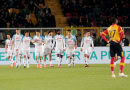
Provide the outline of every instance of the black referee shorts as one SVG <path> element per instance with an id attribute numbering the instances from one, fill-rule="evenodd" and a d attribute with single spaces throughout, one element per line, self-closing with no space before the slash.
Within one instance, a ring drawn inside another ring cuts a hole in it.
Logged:
<path id="1" fill-rule="evenodd" d="M 123 57 L 124 55 L 123 49 L 122 48 L 120 44 L 113 41 L 110 41 L 110 55 L 111 57 L 115 57 L 115 54 L 117 54 L 117 56 Z"/>

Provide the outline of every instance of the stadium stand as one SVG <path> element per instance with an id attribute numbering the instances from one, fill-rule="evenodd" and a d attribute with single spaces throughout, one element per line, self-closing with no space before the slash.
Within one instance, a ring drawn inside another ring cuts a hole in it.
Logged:
<path id="1" fill-rule="evenodd" d="M 10 28 L 17 27 L 21 27 L 19 28 L 24 27 L 56 27 L 56 23 L 54 15 L 52 15 L 50 8 L 48 8 L 45 4 L 44 0 L 1 0 L 0 11 L 1 15 L 0 16 L 0 27 L 12 27 Z"/>
<path id="2" fill-rule="evenodd" d="M 78 26 L 108 26 L 110 23 L 110 18 L 112 17 L 116 17 L 118 18 L 120 22 L 119 24 L 123 26 L 129 26 L 130 24 L 130 20 L 129 16 L 130 16 L 129 12 L 130 2 L 129 0 L 111 0 L 113 1 L 109 0 L 60 0 L 62 10 L 63 10 L 64 15 L 68 18 L 68 22 L 70 26 L 73 24 L 77 25 Z"/>

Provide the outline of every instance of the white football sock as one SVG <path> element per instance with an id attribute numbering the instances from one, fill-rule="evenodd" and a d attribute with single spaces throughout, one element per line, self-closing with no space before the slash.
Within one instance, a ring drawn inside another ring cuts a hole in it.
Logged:
<path id="1" fill-rule="evenodd" d="M 74 57 L 72 57 L 72 64 L 74 64 Z"/>
<path id="2" fill-rule="evenodd" d="M 52 60 L 48 62 L 50 62 L 50 64 L 52 64 Z"/>
<path id="3" fill-rule="evenodd" d="M 26 60 L 26 58 L 23 59 L 24 66 L 26 66 L 25 62 Z"/>
<path id="4" fill-rule="evenodd" d="M 18 56 L 16 56 L 16 68 L 18 65 Z"/>
<path id="5" fill-rule="evenodd" d="M 44 65 L 46 65 L 46 61 L 44 61 Z"/>
<path id="6" fill-rule="evenodd" d="M 62 60 L 63 58 L 60 58 L 60 66 L 62 62 Z"/>
<path id="7" fill-rule="evenodd" d="M 86 57 L 86 63 L 88 66 L 89 62 L 89 58 Z"/>
<path id="8" fill-rule="evenodd" d="M 60 57 L 57 57 L 57 62 L 59 67 L 60 61 Z"/>
<path id="9" fill-rule="evenodd" d="M 70 58 L 67 58 L 67 62 L 69 66 L 70 63 Z"/>
<path id="10" fill-rule="evenodd" d="M 40 60 L 40 64 L 42 67 L 42 60 Z"/>
<path id="11" fill-rule="evenodd" d="M 27 65 L 29 65 L 29 59 L 27 57 Z"/>

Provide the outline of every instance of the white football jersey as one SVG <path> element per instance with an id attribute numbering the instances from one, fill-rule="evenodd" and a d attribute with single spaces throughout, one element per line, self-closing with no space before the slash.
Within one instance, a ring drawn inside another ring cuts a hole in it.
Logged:
<path id="1" fill-rule="evenodd" d="M 60 34 L 61 35 L 58 35 L 54 36 L 54 41 L 53 46 L 56 42 L 56 48 L 59 49 L 57 48 L 64 49 L 65 47 L 65 43 L 64 36 Z"/>
<path id="2" fill-rule="evenodd" d="M 11 51 L 11 39 L 6 39 L 5 43 L 7 46 L 7 51 Z"/>
<path id="3" fill-rule="evenodd" d="M 75 42 L 75 38 L 70 37 L 72 38 L 68 38 L 66 35 L 65 41 L 66 45 L 66 49 L 74 49 Z"/>
<path id="4" fill-rule="evenodd" d="M 54 43 L 52 43 L 53 39 L 52 36 L 46 35 L 45 37 L 45 41 L 44 48 L 52 48 L 52 44 Z"/>
<path id="5" fill-rule="evenodd" d="M 81 47 L 85 48 L 90 47 L 94 47 L 93 41 L 92 37 L 83 37 L 81 43 Z"/>
<path id="6" fill-rule="evenodd" d="M 14 42 L 14 48 L 19 49 L 21 48 L 22 41 L 23 35 L 21 34 L 17 35 L 16 33 L 15 36 L 14 34 L 12 39 Z"/>
<path id="7" fill-rule="evenodd" d="M 32 39 L 30 36 L 26 37 L 25 35 L 22 39 L 23 45 L 24 50 L 25 49 L 29 49 L 30 47 L 30 43 L 32 40 Z"/>
<path id="8" fill-rule="evenodd" d="M 38 36 L 35 35 L 33 38 L 33 40 L 37 40 L 38 41 L 34 43 L 35 47 L 39 47 L 43 45 L 40 44 L 44 41 L 44 37 L 42 35 Z"/>

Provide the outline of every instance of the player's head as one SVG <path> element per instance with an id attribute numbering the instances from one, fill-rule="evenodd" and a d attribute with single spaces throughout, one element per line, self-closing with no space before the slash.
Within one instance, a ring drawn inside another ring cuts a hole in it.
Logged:
<path id="1" fill-rule="evenodd" d="M 28 37 L 29 35 L 29 31 L 25 31 L 25 36 Z"/>
<path id="2" fill-rule="evenodd" d="M 9 38 L 10 40 L 11 36 L 8 32 L 7 37 L 8 40 Z"/>
<path id="3" fill-rule="evenodd" d="M 90 35 L 90 31 L 87 31 L 86 33 L 86 37 L 89 37 Z"/>
<path id="4" fill-rule="evenodd" d="M 40 31 L 38 30 L 36 30 L 36 35 L 39 36 L 40 35 Z"/>
<path id="5" fill-rule="evenodd" d="M 18 29 L 16 29 L 16 34 L 20 34 L 20 30 Z"/>
<path id="6" fill-rule="evenodd" d="M 71 30 L 67 30 L 67 34 L 71 34 Z"/>
<path id="7" fill-rule="evenodd" d="M 59 36 L 61 34 L 60 30 L 58 30 L 57 33 Z"/>
<path id="8" fill-rule="evenodd" d="M 48 33 L 49 36 L 52 36 L 52 33 L 54 32 L 50 31 Z"/>
<path id="9" fill-rule="evenodd" d="M 112 24 L 118 24 L 118 19 L 114 17 L 114 18 L 111 19 Z"/>
<path id="10" fill-rule="evenodd" d="M 71 30 L 68 30 L 67 33 L 68 38 L 71 38 Z"/>

